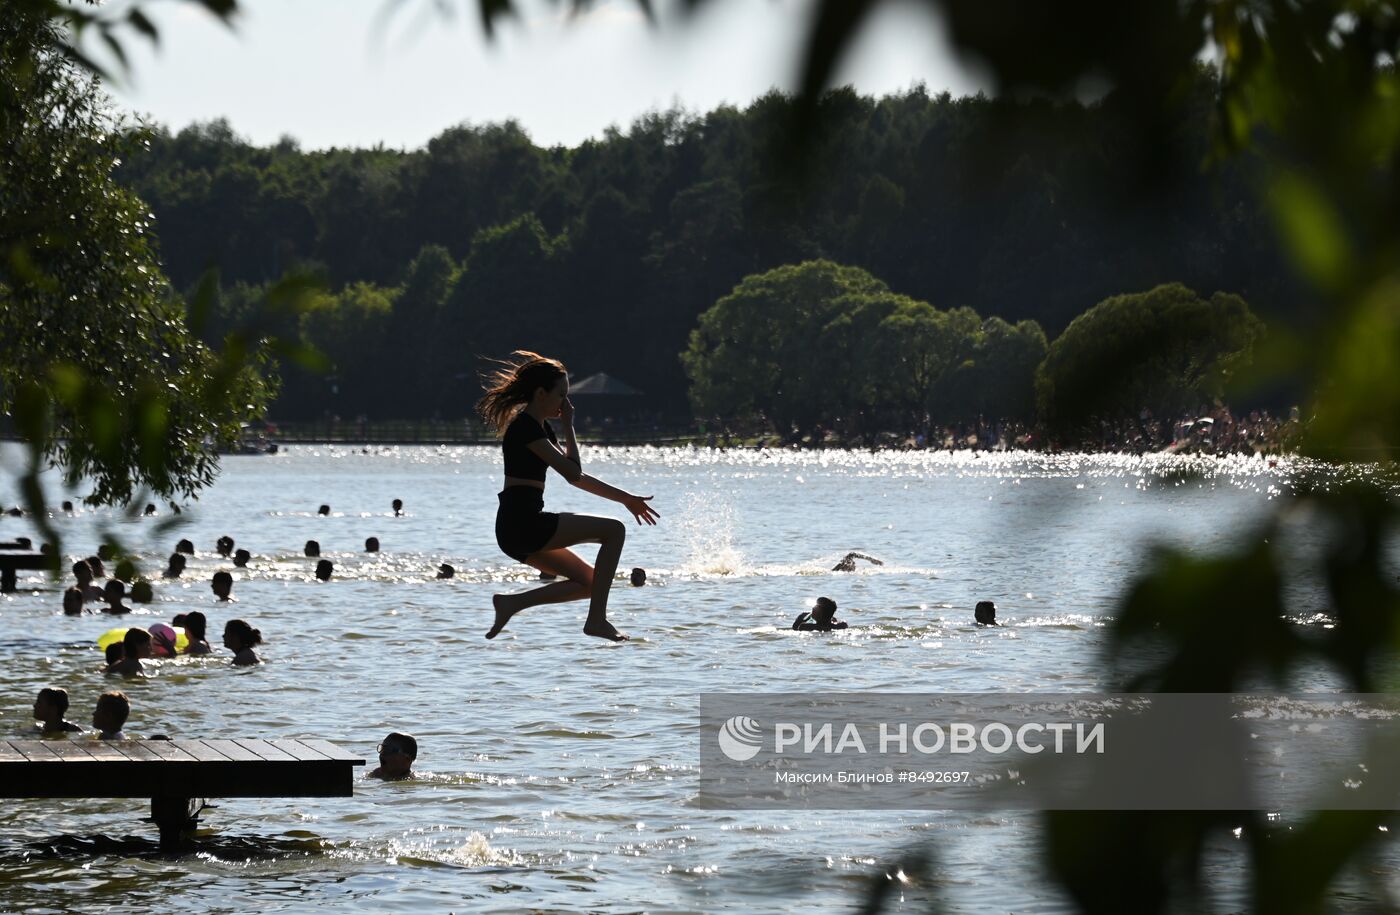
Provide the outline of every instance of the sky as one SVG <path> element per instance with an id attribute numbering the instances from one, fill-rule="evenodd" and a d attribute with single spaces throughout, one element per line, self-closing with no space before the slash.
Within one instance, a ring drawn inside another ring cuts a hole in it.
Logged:
<path id="1" fill-rule="evenodd" d="M 624 129 L 641 113 L 676 106 L 701 113 L 725 103 L 743 106 L 772 88 L 794 89 L 811 0 L 714 0 L 687 22 L 675 0 L 655 0 L 659 23 L 649 27 L 635 0 L 597 0 L 583 15 L 570 15 L 570 3 L 524 0 L 524 15 L 500 24 L 494 43 L 486 40 L 476 12 L 478 0 L 240 0 L 241 14 L 231 30 L 191 3 L 141 3 L 162 35 L 157 48 L 133 34 L 126 43 L 131 71 L 109 90 L 119 104 L 175 131 L 193 122 L 226 117 L 237 134 L 263 146 L 290 135 L 305 149 L 375 146 L 416 149 L 451 125 L 517 120 L 539 146 L 576 145 L 614 125 Z M 931 93 L 971 94 L 984 87 L 972 67 L 962 67 L 943 39 L 941 26 L 922 6 L 905 0 L 887 0 L 864 28 L 834 80 L 871 96 L 903 91 L 922 81 Z M 119 11 L 127 0 L 113 0 L 108 7 Z"/>

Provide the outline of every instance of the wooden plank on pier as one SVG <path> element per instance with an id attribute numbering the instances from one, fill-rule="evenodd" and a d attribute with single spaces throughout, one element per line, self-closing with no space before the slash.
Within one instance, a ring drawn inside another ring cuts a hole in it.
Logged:
<path id="1" fill-rule="evenodd" d="M 146 797 L 151 799 L 205 797 L 330 797 L 353 795 L 353 767 L 364 762 L 329 744 L 315 749 L 301 741 L 244 739 L 160 741 L 156 740 L 93 741 L 89 739 L 48 741 L 0 739 L 0 798 Z"/>

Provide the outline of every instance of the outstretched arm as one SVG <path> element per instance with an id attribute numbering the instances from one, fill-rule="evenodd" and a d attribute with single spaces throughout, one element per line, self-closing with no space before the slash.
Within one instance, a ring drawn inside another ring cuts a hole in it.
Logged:
<path id="1" fill-rule="evenodd" d="M 612 486 L 601 480 L 586 474 L 580 474 L 579 478 L 571 483 L 589 493 L 621 503 L 634 517 L 637 522 L 655 525 L 660 514 L 647 503 L 654 497 L 650 496 L 638 496 Z"/>
<path id="2" fill-rule="evenodd" d="M 539 439 L 526 446 L 573 485 L 593 494 L 623 504 L 639 523 L 655 524 L 660 514 L 648 504 L 652 496 L 638 496 L 612 486 L 598 479 L 583 473 L 579 464 L 546 439 Z"/>

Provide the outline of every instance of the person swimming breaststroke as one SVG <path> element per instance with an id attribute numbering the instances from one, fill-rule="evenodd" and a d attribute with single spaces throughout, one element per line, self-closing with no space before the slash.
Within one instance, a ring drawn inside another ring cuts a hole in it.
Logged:
<path id="1" fill-rule="evenodd" d="M 801 613 L 794 621 L 791 628 L 797 631 L 815 631 L 826 632 L 849 628 L 845 621 L 836 621 L 837 604 L 827 596 L 817 598 L 812 610 Z"/>
<path id="2" fill-rule="evenodd" d="M 519 349 L 482 380 L 486 393 L 476 405 L 477 413 L 501 435 L 505 477 L 495 525 L 498 547 L 513 559 L 564 579 L 522 593 L 493 596 L 495 619 L 485 638 L 494 639 L 517 612 L 540 604 L 589 599 L 589 609 L 583 630 L 586 635 L 613 641 L 628 639 L 607 618 L 607 602 L 626 536 L 625 524 L 614 518 L 544 511 L 543 497 L 546 471 L 550 467 L 579 489 L 622 504 L 638 523 L 655 524 L 659 514 L 649 503 L 652 497 L 631 494 L 584 473 L 573 423 L 574 407 L 568 396 L 568 374 L 562 362 Z M 601 544 L 593 567 L 568 548 L 581 543 Z M 562 448 L 549 420 L 558 418 L 564 427 L 564 444 Z"/>

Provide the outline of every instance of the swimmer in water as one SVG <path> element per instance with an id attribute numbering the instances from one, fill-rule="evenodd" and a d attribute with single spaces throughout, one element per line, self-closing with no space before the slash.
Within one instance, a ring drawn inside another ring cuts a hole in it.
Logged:
<path id="1" fill-rule="evenodd" d="M 630 583 L 633 587 L 641 587 L 645 585 L 647 580 L 647 575 L 644 569 L 637 567 L 632 569 L 629 577 Z"/>
<path id="2" fill-rule="evenodd" d="M 394 732 L 386 736 L 378 748 L 380 766 L 368 773 L 367 777 L 385 780 L 402 780 L 412 777 L 411 767 L 415 760 L 418 751 L 416 739 L 410 735 Z"/>
<path id="3" fill-rule="evenodd" d="M 104 673 L 131 676 L 144 675 L 145 671 L 141 663 L 141 659 L 150 657 L 152 649 L 152 639 L 150 633 L 145 629 L 134 627 L 127 630 L 122 640 L 122 657 L 107 667 Z"/>
<path id="4" fill-rule="evenodd" d="M 125 738 L 122 729 L 130 714 L 130 703 L 128 698 L 122 691 L 109 691 L 99 696 L 92 719 L 93 727 L 98 730 L 100 739 L 107 740 L 119 740 Z"/>
<path id="5" fill-rule="evenodd" d="M 246 568 L 251 557 L 248 550 L 240 548 L 236 550 L 233 556 L 233 562 L 236 567 L 242 568 Z"/>
<path id="6" fill-rule="evenodd" d="M 365 542 L 365 552 L 376 553 L 380 551 L 380 543 L 377 537 L 368 537 Z"/>
<path id="7" fill-rule="evenodd" d="M 403 503 L 401 499 L 396 498 L 392 500 L 391 506 L 395 517 L 403 516 Z"/>
<path id="8" fill-rule="evenodd" d="M 847 623 L 843 621 L 836 621 L 835 616 L 837 609 L 836 603 L 828 597 L 819 597 L 811 611 L 801 613 L 794 621 L 791 628 L 798 631 L 813 631 L 826 632 L 848 628 Z"/>
<path id="9" fill-rule="evenodd" d="M 64 591 L 63 598 L 63 610 L 66 615 L 75 616 L 83 614 L 84 597 L 82 589 L 75 585 Z"/>
<path id="10" fill-rule="evenodd" d="M 72 570 L 78 588 L 81 589 L 84 601 L 102 600 L 104 596 L 103 588 L 95 583 L 91 566 L 84 560 L 73 563 Z"/>
<path id="11" fill-rule="evenodd" d="M 224 558 L 228 558 L 233 551 L 235 543 L 234 539 L 227 534 L 218 538 L 216 545 L 216 550 L 219 555 Z"/>
<path id="12" fill-rule="evenodd" d="M 254 628 L 240 618 L 227 621 L 223 636 L 224 646 L 234 652 L 233 666 L 252 666 L 262 663 L 254 650 L 254 646 L 262 643 L 261 631 Z"/>
<path id="13" fill-rule="evenodd" d="M 443 580 L 452 579 L 455 575 L 455 569 L 452 565 L 444 563 L 439 566 L 436 577 L 439 580 Z"/>
<path id="14" fill-rule="evenodd" d="M 237 602 L 237 598 L 232 598 L 231 591 L 233 584 L 233 578 L 229 572 L 221 570 L 215 573 L 212 578 L 211 585 L 212 591 L 221 602 Z"/>
<path id="15" fill-rule="evenodd" d="M 176 546 L 176 552 L 186 554 L 193 556 L 195 553 L 195 549 L 193 543 L 188 539 L 181 539 Z"/>
<path id="16" fill-rule="evenodd" d="M 126 595 L 124 583 L 119 579 L 114 578 L 107 581 L 104 591 L 104 598 L 108 604 L 103 609 L 103 613 L 120 614 L 130 613 L 132 608 L 123 604 L 122 600 Z"/>
<path id="17" fill-rule="evenodd" d="M 201 611 L 193 611 L 184 615 L 183 625 L 185 629 L 188 641 L 185 651 L 188 655 L 203 655 L 211 653 L 211 649 L 207 641 L 207 618 Z"/>
<path id="18" fill-rule="evenodd" d="M 574 408 L 568 397 L 569 380 L 563 363 L 526 351 L 518 351 L 485 381 L 486 394 L 476 405 L 479 415 L 502 436 L 504 479 L 495 526 L 498 547 L 513 559 L 563 579 L 522 593 L 493 596 L 495 619 L 485 638 L 494 639 L 518 611 L 543 604 L 587 599 L 591 602 L 583 630 L 586 635 L 619 642 L 628 638 L 607 619 L 607 602 L 626 536 L 625 524 L 613 518 L 543 511 L 546 470 L 551 467 L 575 487 L 623 505 L 638 523 L 655 524 L 659 515 L 649 503 L 652 497 L 632 494 L 584 473 L 573 424 Z M 593 567 L 568 548 L 583 543 L 599 543 L 600 547 Z M 564 430 L 563 448 L 548 421 L 558 418 Z"/>
<path id="19" fill-rule="evenodd" d="M 329 560 L 323 559 L 318 562 L 315 571 L 315 577 L 321 581 L 328 581 L 331 577 L 333 570 L 333 563 Z"/>
<path id="20" fill-rule="evenodd" d="M 874 565 L 881 566 L 885 563 L 874 557 L 858 552 L 849 552 L 833 567 L 832 571 L 841 572 L 850 572 L 856 570 L 856 559 L 865 559 Z"/>
<path id="21" fill-rule="evenodd" d="M 976 625 L 981 626 L 1000 626 L 996 619 L 996 607 L 993 601 L 980 601 L 975 605 L 974 616 Z"/>
<path id="22" fill-rule="evenodd" d="M 40 690 L 33 707 L 33 714 L 40 732 L 45 735 L 78 732 L 82 731 L 82 727 L 68 721 L 64 717 L 69 707 L 69 698 L 65 689 L 48 687 Z"/>
<path id="23" fill-rule="evenodd" d="M 167 568 L 163 574 L 163 577 L 171 579 L 178 578 L 181 576 L 186 567 L 187 561 L 182 553 L 176 552 L 170 556 Z"/>

